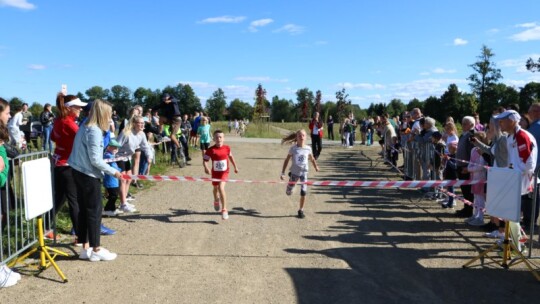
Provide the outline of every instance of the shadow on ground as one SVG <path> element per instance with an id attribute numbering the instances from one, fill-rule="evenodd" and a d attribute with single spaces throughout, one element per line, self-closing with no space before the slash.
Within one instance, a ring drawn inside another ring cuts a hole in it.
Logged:
<path id="1" fill-rule="evenodd" d="M 320 250 L 306 250 L 299 248 L 285 249 L 288 253 L 307 257 L 320 256 L 341 260 L 349 266 L 342 269 L 298 268 L 286 268 L 294 283 L 300 303 L 499 303 L 505 302 L 520 303 L 537 303 L 540 298 L 539 282 L 521 265 L 505 270 L 499 266 L 476 263 L 473 268 L 465 269 L 461 266 L 477 255 L 479 251 L 488 248 L 494 241 L 482 237 L 483 233 L 468 226 L 450 212 L 442 209 L 434 201 L 424 200 L 417 190 L 388 188 L 311 187 L 312 193 L 323 193 L 332 197 L 326 204 L 343 204 L 338 212 L 320 212 L 318 216 L 331 216 L 338 219 L 333 225 L 324 228 L 320 234 L 305 234 L 306 239 L 332 244 L 331 248 Z M 396 176 L 384 163 L 371 168 L 371 162 L 357 151 L 326 150 L 327 156 L 320 163 L 322 169 L 316 180 L 397 180 Z M 376 149 L 364 151 L 369 158 L 376 159 Z"/>

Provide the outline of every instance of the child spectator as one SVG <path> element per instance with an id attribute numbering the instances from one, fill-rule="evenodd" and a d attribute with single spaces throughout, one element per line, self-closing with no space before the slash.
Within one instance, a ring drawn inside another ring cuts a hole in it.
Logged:
<path id="1" fill-rule="evenodd" d="M 455 157 L 456 155 L 458 141 L 454 141 L 449 144 L 447 150 L 448 148 L 448 154 L 444 155 L 443 158 L 446 161 L 443 174 L 444 180 L 457 180 L 457 166 Z M 448 201 L 441 203 L 442 208 L 455 208 L 454 198 L 453 193 L 454 195 L 454 186 L 448 186 L 446 189 L 449 194 L 448 197 Z"/>
<path id="2" fill-rule="evenodd" d="M 446 149 L 446 145 L 442 139 L 442 135 L 443 134 L 438 131 L 436 131 L 431 134 L 432 143 L 434 147 L 433 160 L 433 170 L 435 174 L 435 180 L 441 180 L 443 174 L 443 168 L 442 157 L 444 154 Z"/>
<path id="3" fill-rule="evenodd" d="M 443 168 L 442 157 L 444 154 L 446 149 L 446 145 L 442 139 L 443 135 L 438 131 L 436 131 L 431 134 L 431 140 L 433 145 L 433 149 L 432 158 L 430 161 L 433 165 L 432 172 L 433 172 L 434 180 L 442 180 L 443 172 Z M 435 187 L 435 198 L 441 200 L 443 195 L 440 193 L 440 187 Z"/>
<path id="4" fill-rule="evenodd" d="M 229 161 L 234 167 L 235 174 L 239 171 L 229 146 L 224 144 L 224 133 L 220 130 L 216 130 L 213 135 L 215 144 L 206 150 L 203 156 L 203 165 L 206 174 L 211 174 L 212 179 L 221 179 L 221 181 L 212 181 L 214 201 L 214 208 L 216 211 L 220 211 L 220 201 L 221 203 L 221 209 L 222 219 L 225 220 L 229 219 L 227 208 L 227 203 L 225 189 L 225 182 L 228 178 L 229 172 Z M 212 159 L 212 170 L 210 171 L 206 163 Z"/>
<path id="5" fill-rule="evenodd" d="M 474 193 L 473 215 L 465 221 L 472 226 L 480 226 L 484 225 L 484 212 L 486 195 L 485 188 L 485 182 L 487 178 L 487 170 L 484 168 L 488 165 L 482 156 L 481 148 L 474 147 L 471 151 L 471 157 L 467 169 L 471 174 L 471 181 L 477 181 L 480 183 L 473 184 L 471 188 L 473 195 Z M 483 132 L 477 132 L 473 133 L 476 140 L 486 144 L 486 134 Z"/>
<path id="6" fill-rule="evenodd" d="M 119 196 L 119 181 L 115 176 L 105 175 L 103 182 L 108 195 L 107 198 L 107 202 L 104 208 L 103 215 L 106 216 L 116 216 L 124 212 L 116 208 L 116 202 Z M 104 159 L 114 159 L 118 150 L 121 146 L 115 139 L 111 139 L 108 145 L 104 154 Z M 109 162 L 108 164 L 112 167 L 119 171 L 121 171 L 116 162 Z"/>
<path id="7" fill-rule="evenodd" d="M 305 216 L 304 212 L 305 198 L 307 194 L 307 186 L 306 184 L 309 170 L 308 161 L 311 161 L 316 171 L 320 171 L 310 148 L 306 144 L 306 138 L 307 136 L 305 130 L 302 129 L 288 135 L 282 139 L 282 143 L 296 143 L 290 149 L 282 167 L 281 180 L 284 180 L 286 170 L 289 162 L 292 158 L 292 163 L 289 171 L 289 183 L 286 189 L 286 194 L 290 196 L 292 193 L 293 189 L 298 181 L 302 182 L 300 196 L 300 201 L 298 213 L 298 218 L 304 218 Z"/>
<path id="8" fill-rule="evenodd" d="M 201 125 L 198 127 L 197 132 L 198 137 L 199 135 L 200 141 L 200 148 L 202 152 L 203 158 L 204 156 L 206 151 L 209 147 L 210 143 L 210 126 L 208 123 L 208 118 L 206 117 L 202 117 L 201 120 Z"/>

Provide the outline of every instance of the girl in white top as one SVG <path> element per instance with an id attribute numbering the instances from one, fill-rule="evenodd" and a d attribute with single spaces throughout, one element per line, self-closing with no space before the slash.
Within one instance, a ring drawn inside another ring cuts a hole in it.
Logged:
<path id="1" fill-rule="evenodd" d="M 445 150 L 445 154 L 448 154 L 448 148 L 450 144 L 450 143 L 455 142 L 457 143 L 459 141 L 459 137 L 457 135 L 457 130 L 455 124 L 452 122 L 447 122 L 444 127 L 445 133 L 444 131 L 443 137 L 445 140 L 446 145 Z"/>
<path id="2" fill-rule="evenodd" d="M 292 158 L 292 163 L 289 174 L 290 178 L 287 186 L 286 193 L 287 195 L 291 195 L 294 187 L 298 181 L 302 182 L 300 196 L 301 194 L 298 214 L 298 218 L 303 218 L 305 217 L 303 209 L 305 202 L 305 197 L 307 193 L 307 185 L 304 183 L 307 182 L 307 175 L 309 168 L 309 164 L 308 160 L 311 161 L 316 171 L 320 171 L 310 148 L 306 144 L 306 131 L 302 129 L 288 135 L 282 139 L 282 143 L 296 143 L 289 150 L 289 152 L 284 162 L 280 179 L 285 180 L 285 171 L 287 168 L 289 162 Z"/>
<path id="3" fill-rule="evenodd" d="M 22 147 L 24 143 L 24 135 L 22 131 L 20 130 L 20 126 L 23 125 L 23 121 L 22 108 L 21 109 L 20 106 L 16 109 L 16 113 L 11 119 L 8 123 L 8 130 L 10 137 L 11 142 L 19 148 L 23 148 Z"/>
<path id="4" fill-rule="evenodd" d="M 117 141 L 122 145 L 117 153 L 117 157 L 125 157 L 129 158 L 133 156 L 139 148 L 143 150 L 148 157 L 148 163 L 151 163 L 153 153 L 144 133 L 144 121 L 142 116 L 134 115 L 131 119 L 130 123 L 118 136 Z M 127 212 L 135 212 L 137 211 L 133 205 L 127 203 L 127 196 L 129 185 L 129 180 L 122 179 L 120 182 L 120 198 L 122 211 Z M 132 167 L 129 161 L 118 161 L 117 164 L 121 169 L 123 174 L 132 175 Z"/>

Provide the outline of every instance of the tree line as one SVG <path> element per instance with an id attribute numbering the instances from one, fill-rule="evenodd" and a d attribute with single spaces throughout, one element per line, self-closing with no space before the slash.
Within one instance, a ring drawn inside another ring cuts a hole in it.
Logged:
<path id="1" fill-rule="evenodd" d="M 103 99 L 109 101 L 119 116 L 126 116 L 131 106 L 140 105 L 147 110 L 159 104 L 163 94 L 168 93 L 178 100 L 182 113 L 192 114 L 197 111 L 205 111 L 210 118 L 215 121 L 242 119 L 248 118 L 253 120 L 266 119 L 276 122 L 284 122 L 307 121 L 315 111 L 320 112 L 325 120 L 331 115 L 335 121 L 341 121 L 349 112 L 360 118 L 388 113 L 392 117 L 414 108 L 420 108 L 438 121 L 444 121 L 448 115 L 460 120 L 463 116 L 478 113 L 483 121 L 487 121 L 493 110 L 499 106 L 506 107 L 513 104 L 524 110 L 540 99 L 540 83 L 530 82 L 518 90 L 499 81 L 504 78 L 492 59 L 495 55 L 491 49 L 484 45 L 476 61 L 468 66 L 474 71 L 467 79 L 471 89 L 470 93 L 460 92 L 456 84 L 450 84 L 445 92 L 440 96 L 431 96 L 422 101 L 415 98 L 405 103 L 399 99 L 393 99 L 387 103 L 371 103 L 368 108 L 362 109 L 352 102 L 344 88 L 335 92 L 335 99 L 323 102 L 321 90 L 314 92 L 308 88 L 303 88 L 296 91 L 296 100 L 286 99 L 275 96 L 268 100 L 266 96 L 266 91 L 260 83 L 254 91 L 254 105 L 237 98 L 228 103 L 224 91 L 219 87 L 206 101 L 206 107 L 202 107 L 200 99 L 189 84 L 180 84 L 159 89 L 153 89 L 140 87 L 133 91 L 126 86 L 116 85 L 108 89 L 95 85 L 83 93 L 79 92 L 76 94 L 81 100 L 86 102 L 96 99 Z M 540 57 L 537 62 L 530 58 L 524 65 L 531 72 L 540 71 Z M 34 117 L 38 117 L 44 106 L 35 102 L 28 108 Z M 22 105 L 23 101 L 15 96 L 9 101 L 12 108 Z M 53 103 L 53 111 L 57 110 Z"/>

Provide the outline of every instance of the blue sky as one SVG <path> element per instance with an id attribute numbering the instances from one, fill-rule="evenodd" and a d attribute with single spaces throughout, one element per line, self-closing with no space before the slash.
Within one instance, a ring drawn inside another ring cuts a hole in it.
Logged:
<path id="1" fill-rule="evenodd" d="M 273 96 L 296 100 L 295 91 L 306 87 L 315 92 L 321 90 L 324 101 L 335 100 L 335 92 L 344 87 L 353 102 L 365 108 L 372 102 L 387 102 L 397 97 L 406 103 L 413 98 L 425 99 L 431 95 L 440 96 L 452 82 L 464 92 L 470 91 L 466 78 L 473 72 L 468 65 L 474 63 L 484 43 L 495 52 L 494 60 L 502 72 L 504 83 L 518 88 L 531 81 L 540 81 L 540 74 L 527 71 L 524 66 L 526 58 L 540 58 L 540 0 L 445 1 L 352 1 L 339 0 L 327 1 L 264 0 L 226 1 L 151 1 L 103 0 L 84 1 L 64 0 L 0 0 L 0 96 L 7 99 L 17 96 L 27 102 L 52 103 L 62 84 L 67 84 L 69 93 L 83 92 L 94 85 L 109 88 L 117 84 L 126 86 L 133 91 L 139 87 L 158 89 L 182 83 L 191 85 L 203 103 L 218 88 L 222 88 L 229 102 L 236 97 L 253 104 L 255 87 L 261 82 L 270 100 Z"/>

